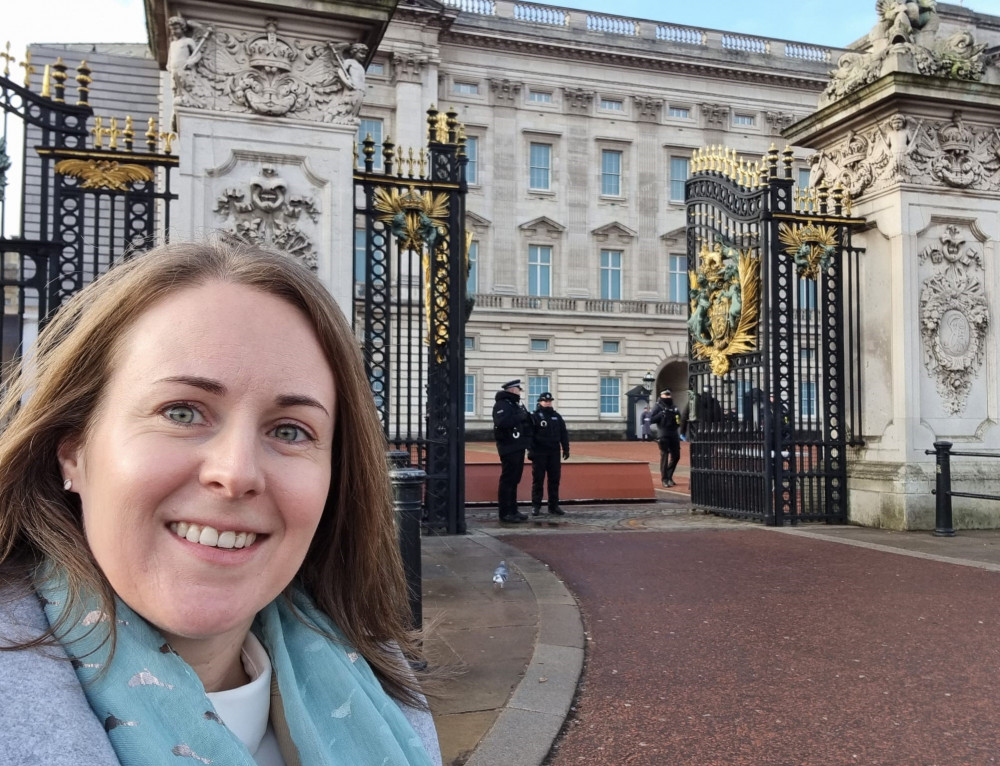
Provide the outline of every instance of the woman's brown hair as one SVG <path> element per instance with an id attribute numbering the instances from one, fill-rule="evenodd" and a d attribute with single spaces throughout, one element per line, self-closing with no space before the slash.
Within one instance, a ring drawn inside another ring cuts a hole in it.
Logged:
<path id="1" fill-rule="evenodd" d="M 299 309 L 313 326 L 335 378 L 336 398 L 331 487 L 317 531 L 298 574 L 298 580 L 370 664 L 388 692 L 398 700 L 419 705 L 416 683 L 407 666 L 387 646 L 394 642 L 410 657 L 417 649 L 408 628 L 409 614 L 406 588 L 395 530 L 383 435 L 364 369 L 362 354 L 349 325 L 329 293 L 310 272 L 289 258 L 238 243 L 214 241 L 164 245 L 116 266 L 67 302 L 45 327 L 30 355 L 10 377 L 0 407 L 0 587 L 31 583 L 45 564 L 67 576 L 71 600 L 63 614 L 72 614 L 74 602 L 84 591 L 98 595 L 114 626 L 114 593 L 89 551 L 83 531 L 78 496 L 64 491 L 56 450 L 67 439 L 85 439 L 129 328 L 154 303 L 176 292 L 214 281 L 243 285 L 284 300 Z M 59 624 L 34 641 L 10 646 L 15 649 L 53 641 Z"/>

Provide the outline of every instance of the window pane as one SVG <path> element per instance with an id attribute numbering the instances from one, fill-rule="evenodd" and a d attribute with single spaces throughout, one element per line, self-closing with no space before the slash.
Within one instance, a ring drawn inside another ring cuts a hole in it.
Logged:
<path id="1" fill-rule="evenodd" d="M 600 381 L 600 414 L 616 415 L 620 413 L 620 395 L 619 390 L 620 382 L 618 378 L 602 377 Z"/>
<path id="2" fill-rule="evenodd" d="M 384 63 L 378 62 L 372 62 L 367 68 L 366 73 L 372 75 L 385 75 L 385 68 Z"/>
<path id="3" fill-rule="evenodd" d="M 733 124 L 740 126 L 750 126 L 754 125 L 755 120 L 753 115 L 737 113 L 733 115 Z"/>
<path id="4" fill-rule="evenodd" d="M 466 415 L 475 415 L 475 401 L 476 397 L 475 390 L 475 375 L 471 374 L 465 374 L 465 401 L 464 410 Z"/>
<path id="5" fill-rule="evenodd" d="M 474 351 L 476 348 L 476 336 L 466 336 L 465 341 L 465 351 Z"/>
<path id="6" fill-rule="evenodd" d="M 817 414 L 817 386 L 815 381 L 804 380 L 799 382 L 799 404 L 802 414 L 807 417 L 815 417 Z"/>
<path id="7" fill-rule="evenodd" d="M 534 406 L 537 402 L 537 398 L 544 392 L 550 392 L 549 376 L 529 376 L 528 381 L 528 401 L 523 404 L 530 409 L 534 409 Z"/>
<path id="8" fill-rule="evenodd" d="M 366 233 L 364 229 L 355 229 L 354 236 L 354 282 L 363 284 L 366 280 Z"/>
<path id="9" fill-rule="evenodd" d="M 805 188 L 809 187 L 810 169 L 804 168 L 800 168 L 798 171 L 798 184 L 801 188 Z"/>
<path id="10" fill-rule="evenodd" d="M 466 168 L 466 179 L 469 184 L 478 184 L 478 137 L 466 137 L 465 151 L 468 158 L 468 162 Z"/>
<path id="11" fill-rule="evenodd" d="M 478 292 L 478 241 L 471 241 L 469 248 L 468 258 L 469 268 L 467 286 L 467 294 L 473 294 Z"/>
<path id="12" fill-rule="evenodd" d="M 611 196 L 620 196 L 620 182 L 622 154 L 620 151 L 608 150 L 602 150 L 602 195 Z"/>
<path id="13" fill-rule="evenodd" d="M 479 86 L 477 83 L 459 82 L 455 82 L 453 86 L 453 92 L 459 94 L 470 95 L 479 94 Z"/>
<path id="14" fill-rule="evenodd" d="M 611 353 L 616 354 L 620 352 L 620 341 L 602 341 L 602 349 L 603 353 Z"/>
<path id="15" fill-rule="evenodd" d="M 813 310 L 816 309 L 816 301 L 817 297 L 816 282 L 811 279 L 799 279 L 799 309 Z"/>
<path id="16" fill-rule="evenodd" d="M 668 298 L 669 302 L 682 303 L 686 302 L 689 298 L 689 282 L 687 262 L 687 257 L 683 255 L 669 255 L 669 275 Z"/>
<path id="17" fill-rule="evenodd" d="M 671 202 L 683 202 L 685 198 L 685 182 L 688 177 L 689 160 L 685 157 L 670 157 L 670 192 L 669 197 Z"/>
<path id="18" fill-rule="evenodd" d="M 383 139 L 383 121 L 380 119 L 362 118 L 359 123 L 357 138 L 359 160 L 363 166 L 364 159 L 363 144 L 366 136 L 370 135 L 375 144 L 375 152 L 373 158 L 373 168 L 380 171 L 383 167 L 382 145 Z"/>
<path id="19" fill-rule="evenodd" d="M 551 247 L 531 245 L 529 249 L 529 295 L 536 296 L 550 296 Z"/>
<path id="20" fill-rule="evenodd" d="M 668 111 L 668 116 L 676 118 L 689 119 L 690 117 L 690 110 L 686 107 L 669 106 Z"/>
<path id="21" fill-rule="evenodd" d="M 549 349 L 549 340 L 542 338 L 532 338 L 530 341 L 530 351 L 547 352 Z"/>
<path id="22" fill-rule="evenodd" d="M 619 111 L 623 111 L 623 104 L 622 100 L 601 98 L 600 103 L 600 108 L 604 110 Z"/>
<path id="23" fill-rule="evenodd" d="M 605 300 L 621 300 L 621 269 L 622 251 L 601 250 L 601 269 L 600 273 L 601 291 L 601 298 Z"/>
<path id="24" fill-rule="evenodd" d="M 531 143 L 530 148 L 530 163 L 529 184 L 531 189 L 546 190 L 550 189 L 550 172 L 551 146 L 547 144 L 541 144 Z"/>
<path id="25" fill-rule="evenodd" d="M 529 90 L 529 101 L 535 102 L 548 103 L 552 103 L 552 93 L 541 91 Z"/>

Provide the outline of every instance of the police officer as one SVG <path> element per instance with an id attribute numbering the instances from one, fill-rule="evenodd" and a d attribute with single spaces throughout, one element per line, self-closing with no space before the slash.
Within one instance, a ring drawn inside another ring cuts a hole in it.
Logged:
<path id="1" fill-rule="evenodd" d="M 532 462 L 532 512 L 534 516 L 540 515 L 545 477 L 548 476 L 548 510 L 550 514 L 562 516 L 565 512 L 559 506 L 559 489 L 561 472 L 560 447 L 563 461 L 569 458 L 569 442 L 567 429 L 563 419 L 553 406 L 554 398 L 550 392 L 544 392 L 538 398 L 536 410 L 532 415 L 534 429 L 531 450 L 527 455 Z"/>
<path id="2" fill-rule="evenodd" d="M 527 521 L 528 517 L 517 510 L 517 487 L 522 477 L 526 450 L 532 446 L 532 418 L 520 400 L 522 389 L 520 379 L 514 379 L 504 384 L 496 394 L 493 411 L 494 435 L 501 464 L 501 471 L 498 487 L 498 509 L 500 521 L 516 523 Z"/>
<path id="3" fill-rule="evenodd" d="M 651 420 L 658 428 L 658 444 L 660 452 L 660 468 L 663 487 L 671 487 L 676 485 L 672 478 L 675 469 L 680 457 L 680 448 L 679 429 L 681 418 L 679 409 L 674 405 L 670 389 L 665 389 L 660 392 L 658 401 L 654 408 Z"/>

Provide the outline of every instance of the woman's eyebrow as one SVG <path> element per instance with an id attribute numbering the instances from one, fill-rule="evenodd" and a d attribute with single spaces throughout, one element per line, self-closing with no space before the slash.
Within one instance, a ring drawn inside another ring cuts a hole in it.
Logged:
<path id="1" fill-rule="evenodd" d="M 196 376 L 179 375 L 162 378 L 156 381 L 158 383 L 179 383 L 201 389 L 216 395 L 224 395 L 227 390 L 224 384 L 218 381 L 212 379 Z"/>
<path id="2" fill-rule="evenodd" d="M 287 394 L 276 397 L 276 403 L 281 407 L 309 406 L 317 408 L 329 417 L 330 413 L 327 410 L 319 401 L 312 397 L 300 394 Z"/>

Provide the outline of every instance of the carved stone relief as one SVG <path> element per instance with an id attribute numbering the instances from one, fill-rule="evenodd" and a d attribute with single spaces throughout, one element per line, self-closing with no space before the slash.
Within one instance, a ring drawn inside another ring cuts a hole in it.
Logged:
<path id="1" fill-rule="evenodd" d="M 564 97 L 563 101 L 568 111 L 586 112 L 590 110 L 591 105 L 595 96 L 595 92 L 580 88 L 564 87 L 563 90 Z"/>
<path id="2" fill-rule="evenodd" d="M 780 135 L 781 131 L 793 122 L 795 118 L 793 114 L 786 112 L 764 111 L 765 120 L 769 127 L 771 133 L 775 135 Z"/>
<path id="3" fill-rule="evenodd" d="M 391 56 L 392 70 L 394 82 L 421 83 L 424 71 L 429 63 L 429 56 L 410 52 L 393 52 Z"/>
<path id="4" fill-rule="evenodd" d="M 991 191 L 1000 191 L 1000 129 L 993 127 L 976 127 L 965 124 L 961 111 L 955 111 L 950 121 L 930 123 L 897 114 L 874 126 L 859 132 L 851 131 L 845 140 L 812 156 L 811 184 L 824 179 L 830 187 L 839 183 L 856 199 L 869 190 L 877 191 L 894 183 L 911 182 L 934 186 Z"/>
<path id="5" fill-rule="evenodd" d="M 868 34 L 869 47 L 863 52 L 848 51 L 839 58 L 837 68 L 830 72 L 831 79 L 819 102 L 821 108 L 871 83 L 891 71 L 909 72 L 950 79 L 976 81 L 983 79 L 987 64 L 984 44 L 977 44 L 969 31 L 958 31 L 943 39 L 937 35 L 939 20 L 934 0 L 878 0 L 879 21 Z"/>
<path id="6" fill-rule="evenodd" d="M 701 111 L 706 127 L 716 126 L 721 128 L 726 126 L 728 122 L 730 110 L 729 106 L 724 106 L 717 104 L 710 104 L 706 103 L 701 105 Z"/>
<path id="7" fill-rule="evenodd" d="M 320 211 L 311 197 L 290 194 L 287 183 L 275 166 L 264 164 L 257 175 L 253 176 L 245 186 L 225 188 L 217 199 L 214 211 L 221 220 L 220 228 L 239 239 L 284 253 L 298 260 L 312 270 L 317 269 L 317 256 L 311 235 L 316 232 L 304 230 L 303 224 L 310 222 L 314 224 L 319 220 Z"/>
<path id="8" fill-rule="evenodd" d="M 513 81 L 507 79 L 491 78 L 488 80 L 495 104 L 504 105 L 514 105 L 517 101 L 522 87 L 522 83 Z"/>
<path id="9" fill-rule="evenodd" d="M 639 118 L 643 120 L 652 121 L 657 121 L 665 99 L 646 96 L 634 96 L 634 101 Z"/>
<path id="10" fill-rule="evenodd" d="M 365 71 L 362 62 L 367 56 L 367 47 L 360 43 L 312 43 L 278 35 L 278 21 L 268 18 L 263 33 L 229 33 L 213 26 L 171 19 L 172 39 L 168 56 L 168 68 L 173 78 L 175 101 L 182 106 L 229 112 L 252 113 L 274 117 L 289 116 L 304 120 L 350 124 L 355 123 L 365 90 Z"/>
<path id="11" fill-rule="evenodd" d="M 965 409 L 970 388 L 983 359 L 983 348 L 989 324 L 989 310 L 984 283 L 985 276 L 981 244 L 973 237 L 970 245 L 959 224 L 948 223 L 935 244 L 928 244 L 919 254 L 920 263 L 930 263 L 934 273 L 922 281 L 920 300 L 920 325 L 923 348 L 923 362 L 928 373 L 935 379 L 940 396 L 950 414 L 957 415 Z"/>

